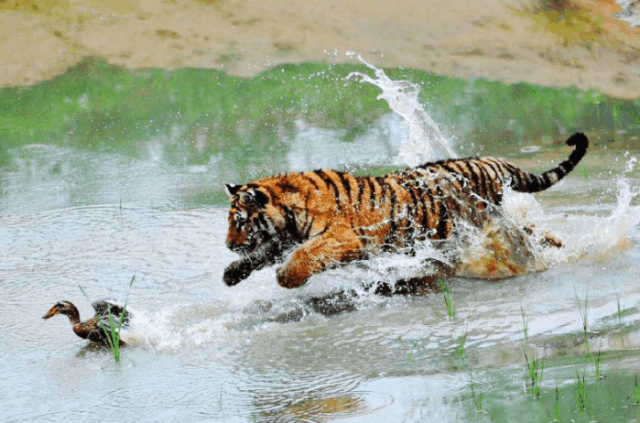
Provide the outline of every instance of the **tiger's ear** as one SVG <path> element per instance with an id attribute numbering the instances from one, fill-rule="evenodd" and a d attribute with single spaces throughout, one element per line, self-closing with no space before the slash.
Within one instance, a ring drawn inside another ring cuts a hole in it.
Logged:
<path id="1" fill-rule="evenodd" d="M 225 190 L 227 194 L 231 197 L 237 193 L 242 186 L 243 185 L 229 184 L 225 184 Z"/>

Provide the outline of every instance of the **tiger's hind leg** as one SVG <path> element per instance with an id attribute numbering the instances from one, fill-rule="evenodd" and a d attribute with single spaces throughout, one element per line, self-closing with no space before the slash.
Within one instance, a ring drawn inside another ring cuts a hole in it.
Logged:
<path id="1" fill-rule="evenodd" d="M 277 270 L 277 280 L 280 286 L 287 288 L 295 288 L 305 284 L 310 277 L 327 269 L 359 259 L 363 256 L 363 244 L 351 228 L 331 228 L 322 234 L 307 241 L 294 250 L 292 255 L 285 265 Z"/>
<path id="2" fill-rule="evenodd" d="M 545 248 L 554 247 L 559 249 L 564 247 L 564 243 L 552 235 L 547 234 L 537 237 L 537 242 L 541 247 Z M 535 236 L 534 229 L 533 231 L 533 226 L 527 226 L 522 228 L 523 232 L 530 236 Z"/>
<path id="3" fill-rule="evenodd" d="M 308 298 L 304 300 L 305 305 L 312 309 L 312 310 L 325 316 L 331 316 L 348 312 L 352 312 L 357 310 L 356 301 L 359 295 L 353 290 L 340 290 L 338 291 L 334 291 L 322 296 L 316 296 Z"/>
<path id="4" fill-rule="evenodd" d="M 454 275 L 456 271 L 456 267 L 439 261 L 429 259 L 429 264 L 435 269 L 432 274 L 408 278 L 400 279 L 393 283 L 384 282 L 372 283 L 365 286 L 365 290 L 369 291 L 373 288 L 373 294 L 384 296 L 401 295 L 425 295 L 433 293 L 442 292 L 443 288 L 443 281 L 447 278 Z"/>
<path id="5" fill-rule="evenodd" d="M 386 282 L 380 282 L 364 287 L 368 292 L 371 288 L 375 287 L 373 294 L 388 297 L 395 295 L 424 295 L 441 291 L 439 284 L 439 277 L 436 275 L 430 275 L 426 276 L 416 277 L 398 280 L 393 284 Z"/>

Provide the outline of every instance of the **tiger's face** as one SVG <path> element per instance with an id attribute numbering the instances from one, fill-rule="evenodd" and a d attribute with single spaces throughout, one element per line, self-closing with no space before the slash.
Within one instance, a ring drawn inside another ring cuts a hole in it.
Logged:
<path id="1" fill-rule="evenodd" d="M 271 205 L 269 195 L 257 186 L 226 184 L 226 189 L 231 201 L 228 220 L 229 226 L 225 245 L 232 251 L 245 256 L 253 252 L 265 241 L 273 237 L 279 231 L 276 226 L 277 216 L 274 216 L 274 209 Z"/>

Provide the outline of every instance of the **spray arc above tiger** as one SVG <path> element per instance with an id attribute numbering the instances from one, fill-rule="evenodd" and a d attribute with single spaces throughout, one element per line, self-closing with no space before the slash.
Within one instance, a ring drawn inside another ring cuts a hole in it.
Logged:
<path id="1" fill-rule="evenodd" d="M 242 256 L 224 270 L 223 281 L 231 287 L 249 276 L 252 272 L 285 260 L 276 272 L 279 285 L 286 288 L 294 288 L 305 284 L 311 276 L 332 268 L 385 251 L 399 251 L 422 241 L 438 242 L 450 238 L 460 223 L 482 226 L 486 210 L 502 205 L 503 187 L 526 193 L 535 193 L 551 187 L 572 171 L 587 152 L 589 141 L 583 133 L 574 133 L 565 143 L 575 148 L 567 159 L 552 169 L 540 174 L 534 174 L 518 168 L 502 159 L 487 157 L 443 160 L 375 177 L 357 176 L 344 172 L 328 170 L 288 173 L 266 178 L 243 185 L 226 184 L 231 201 L 226 247 Z"/>

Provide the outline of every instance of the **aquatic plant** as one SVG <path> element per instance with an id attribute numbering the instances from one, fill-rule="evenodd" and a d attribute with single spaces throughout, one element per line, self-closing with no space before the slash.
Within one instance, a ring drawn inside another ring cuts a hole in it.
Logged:
<path id="1" fill-rule="evenodd" d="M 412 347 L 407 357 L 407 361 L 410 363 L 414 363 L 415 359 L 413 355 L 413 352 L 415 348 L 419 341 L 416 341 L 412 346 Z"/>
<path id="2" fill-rule="evenodd" d="M 456 312 L 449 286 L 445 278 L 441 278 L 438 282 L 440 289 L 442 289 L 445 302 L 445 306 L 447 314 L 450 320 L 453 320 Z"/>
<path id="3" fill-rule="evenodd" d="M 559 408 L 560 410 L 559 403 L 559 390 L 556 384 L 555 391 L 555 399 L 553 409 L 553 420 L 555 421 L 559 421 L 560 419 L 560 415 Z"/>
<path id="4" fill-rule="evenodd" d="M 474 380 L 467 354 L 466 345 L 468 330 L 468 320 L 465 324 L 465 329 L 463 334 L 458 337 L 457 344 L 455 350 L 455 356 L 459 361 L 467 374 L 468 378 L 471 397 L 477 413 L 483 411 L 483 406 L 484 392 L 476 392 L 475 385 L 477 384 Z"/>
<path id="5" fill-rule="evenodd" d="M 464 334 L 459 337 L 458 339 L 458 343 L 456 347 L 456 354 L 458 358 L 459 359 L 463 361 L 463 366 L 468 369 L 468 362 L 467 364 L 465 360 L 466 358 L 466 351 L 465 347 L 467 338 L 468 325 L 468 321 L 466 322 Z"/>
<path id="6" fill-rule="evenodd" d="M 618 319 L 618 324 L 619 328 L 622 327 L 622 322 L 623 312 L 621 308 L 621 301 L 620 294 L 616 289 L 615 294 L 616 302 L 617 306 L 617 310 L 616 315 Z"/>
<path id="7" fill-rule="evenodd" d="M 111 304 L 107 302 L 108 320 L 108 327 L 103 322 L 96 312 L 96 319 L 99 325 L 106 335 L 109 349 L 116 362 L 119 362 L 121 357 L 120 346 L 120 335 L 126 313 L 126 309 L 128 302 L 128 298 L 133 284 L 135 280 L 135 274 L 130 281 L 128 290 L 119 320 L 115 320 L 111 312 Z M 82 286 L 79 287 L 85 297 L 89 300 L 89 298 Z"/>
<path id="8" fill-rule="evenodd" d="M 637 420 L 640 402 L 640 377 L 635 378 L 627 369 L 611 370 L 606 377 L 595 383 L 590 381 L 590 362 L 586 362 L 583 354 L 577 356 L 550 358 L 545 359 L 545 380 L 551 383 L 550 389 L 542 389 L 539 398 L 528 393 L 519 396 L 515 394 L 518 389 L 522 393 L 522 382 L 516 382 L 515 378 L 507 377 L 500 371 L 494 373 L 500 382 L 491 384 L 482 401 L 483 412 L 490 418 L 486 420 L 476 420 L 469 418 L 463 421 L 489 421 L 496 423 L 532 422 L 545 423 L 554 421 L 569 422 L 590 422 L 625 423 Z M 472 416 L 476 410 L 469 392 L 468 411 Z M 634 352 L 630 351 L 624 356 L 635 357 Z M 478 394 L 478 384 L 473 387 Z M 505 399 L 509 404 L 505 410 Z"/>
<path id="9" fill-rule="evenodd" d="M 543 378 L 544 366 L 544 360 L 536 358 L 535 350 L 532 351 L 531 359 L 527 351 L 529 342 L 528 337 L 528 322 L 522 305 L 521 303 L 520 308 L 523 324 L 523 352 L 527 369 L 528 378 L 531 382 L 531 392 L 536 398 L 540 398 L 541 390 L 540 384 Z"/>
<path id="10" fill-rule="evenodd" d="M 534 354 L 530 361 L 525 349 L 524 354 L 528 369 L 529 375 L 531 382 L 532 393 L 537 399 L 541 393 L 541 389 L 540 384 L 543 378 L 544 366 L 544 359 L 537 359 Z"/>
<path id="11" fill-rule="evenodd" d="M 602 378 L 600 367 L 601 365 L 601 351 L 598 351 L 598 354 L 596 355 L 594 359 L 595 371 L 595 379 L 598 380 Z"/>
<path id="12" fill-rule="evenodd" d="M 585 345 L 585 355 L 587 358 L 591 356 L 590 350 L 590 346 L 588 332 L 588 317 L 587 313 L 588 303 L 588 290 L 585 296 L 585 299 L 582 305 L 578 296 L 577 291 L 574 284 L 574 289 L 577 307 L 580 314 L 583 330 L 583 334 Z"/>
<path id="13" fill-rule="evenodd" d="M 472 399 L 476 408 L 477 413 L 478 412 L 482 411 L 484 394 L 481 392 L 477 394 L 476 393 L 474 387 L 474 383 L 471 379 L 471 376 L 470 378 L 470 386 L 472 397 Z"/>
<path id="14" fill-rule="evenodd" d="M 585 378 L 586 369 L 583 369 L 583 375 L 578 374 L 577 365 L 575 368 L 575 384 L 576 406 L 577 410 L 585 410 L 587 405 L 587 388 Z"/>
<path id="15" fill-rule="evenodd" d="M 589 180 L 589 171 L 587 167 L 585 166 L 583 166 L 579 172 L 583 174 L 586 183 L 587 182 L 588 184 Z"/>

